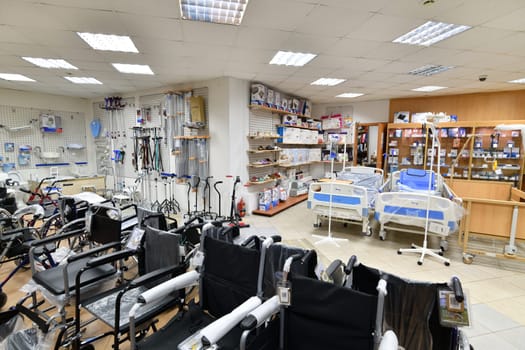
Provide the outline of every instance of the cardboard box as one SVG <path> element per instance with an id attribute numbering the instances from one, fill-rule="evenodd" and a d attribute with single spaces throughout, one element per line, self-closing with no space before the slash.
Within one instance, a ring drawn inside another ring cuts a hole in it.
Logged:
<path id="1" fill-rule="evenodd" d="M 274 90 L 270 89 L 267 89 L 266 105 L 269 107 L 274 108 L 275 106 L 274 94 Z"/>
<path id="2" fill-rule="evenodd" d="M 272 188 L 272 207 L 276 207 L 279 203 L 280 199 L 280 192 L 279 187 L 275 186 L 277 187 Z"/>
<path id="3" fill-rule="evenodd" d="M 398 112 L 395 112 L 394 115 L 394 123 L 409 123 L 410 121 L 410 112 L 408 111 L 402 111 Z"/>
<path id="4" fill-rule="evenodd" d="M 251 104 L 259 105 L 263 105 L 266 103 L 267 97 L 267 87 L 262 84 L 255 83 L 251 85 Z"/>
<path id="5" fill-rule="evenodd" d="M 275 97 L 274 95 L 275 103 L 275 108 L 280 109 L 281 109 L 281 93 L 276 91 L 274 93 Z"/>
<path id="6" fill-rule="evenodd" d="M 297 115 L 289 114 L 287 114 L 282 116 L 282 124 L 287 125 L 297 125 L 298 119 L 297 120 Z"/>
<path id="7" fill-rule="evenodd" d="M 266 189 L 263 191 L 258 193 L 259 201 L 259 210 L 268 211 L 271 207 L 272 199 L 272 193 L 271 189 Z"/>
<path id="8" fill-rule="evenodd" d="M 204 124 L 206 120 L 205 115 L 204 98 L 201 96 L 192 96 L 190 98 L 191 120 L 194 123 L 200 123 Z"/>

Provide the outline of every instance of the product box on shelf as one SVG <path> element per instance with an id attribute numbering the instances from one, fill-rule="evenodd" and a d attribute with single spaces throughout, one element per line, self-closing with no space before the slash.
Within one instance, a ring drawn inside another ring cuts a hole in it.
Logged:
<path id="1" fill-rule="evenodd" d="M 256 105 L 265 105 L 267 98 L 267 89 L 265 85 L 257 83 L 255 83 L 251 85 L 251 102 L 249 103 Z"/>
<path id="2" fill-rule="evenodd" d="M 282 116 L 282 124 L 287 125 L 297 125 L 298 120 L 297 115 L 289 114 L 287 114 Z"/>
<path id="3" fill-rule="evenodd" d="M 281 109 L 281 93 L 277 91 L 274 92 L 275 108 L 277 109 Z"/>
<path id="4" fill-rule="evenodd" d="M 284 111 L 288 111 L 288 100 L 286 96 L 281 96 L 281 107 L 280 109 Z"/>
<path id="5" fill-rule="evenodd" d="M 410 121 L 410 112 L 408 111 L 402 111 L 398 112 L 395 112 L 394 115 L 394 123 L 409 123 Z M 414 119 L 413 122 L 415 122 Z"/>
<path id="6" fill-rule="evenodd" d="M 273 89 L 267 89 L 266 104 L 268 107 L 275 108 L 274 91 Z"/>
<path id="7" fill-rule="evenodd" d="M 316 161 L 320 161 L 321 159 L 321 149 L 319 148 L 313 148 L 308 150 L 309 152 L 308 160 L 309 162 Z"/>
<path id="8" fill-rule="evenodd" d="M 260 191 L 258 195 L 259 197 L 259 210 L 267 211 L 271 208 L 272 200 L 272 190 L 270 189 L 265 189 L 265 190 L 261 192 Z"/>
<path id="9" fill-rule="evenodd" d="M 272 188 L 272 207 L 276 207 L 279 203 L 280 199 L 280 191 L 278 186 L 276 186 Z"/>
<path id="10" fill-rule="evenodd" d="M 311 102 L 308 100 L 304 100 L 303 103 L 303 105 L 301 109 L 301 113 L 305 116 L 310 117 L 311 115 Z"/>
<path id="11" fill-rule="evenodd" d="M 291 109 L 293 113 L 299 113 L 299 106 L 300 104 L 299 99 L 295 98 L 293 98 L 291 104 Z"/>
<path id="12" fill-rule="evenodd" d="M 329 116 L 323 116 L 321 117 L 322 127 L 323 130 L 338 129 L 342 128 L 342 116 L 339 114 L 335 115 Z"/>

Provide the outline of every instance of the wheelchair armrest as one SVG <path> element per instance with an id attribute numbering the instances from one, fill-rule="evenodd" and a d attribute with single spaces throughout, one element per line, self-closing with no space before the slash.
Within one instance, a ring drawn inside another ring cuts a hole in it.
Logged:
<path id="1" fill-rule="evenodd" d="M 204 328 L 199 332 L 202 336 L 201 341 L 204 346 L 209 346 L 216 343 L 240 322 L 241 322 L 246 315 L 261 305 L 262 301 L 259 297 L 251 297 L 243 303 L 227 314 L 221 317 Z"/>
<path id="2" fill-rule="evenodd" d="M 31 245 L 33 247 L 41 246 L 46 244 L 53 243 L 66 239 L 81 235 L 86 233 L 85 229 L 77 229 L 79 230 L 75 230 L 67 232 L 63 232 L 32 242 Z"/>
<path id="3" fill-rule="evenodd" d="M 137 252 L 134 250 L 120 250 L 122 251 L 118 251 L 98 257 L 96 257 L 92 259 L 87 262 L 86 266 L 91 268 L 94 267 L 117 261 L 134 255 Z"/>
<path id="4" fill-rule="evenodd" d="M 461 303 L 462 302 L 464 301 L 464 295 L 461 282 L 460 282 L 459 278 L 454 276 L 451 280 L 451 287 L 454 292 L 455 297 L 456 301 Z"/>
<path id="5" fill-rule="evenodd" d="M 199 281 L 200 275 L 197 271 L 193 270 L 180 275 L 169 280 L 148 290 L 143 293 L 137 298 L 137 302 L 141 304 L 146 304 L 157 300 L 174 291 L 191 286 L 195 284 Z"/>
<path id="6" fill-rule="evenodd" d="M 20 236 L 22 235 L 24 231 L 29 230 L 37 231 L 36 230 L 36 229 L 29 227 L 23 227 L 25 228 L 20 228 L 12 230 L 2 232 L 2 236 L 9 236 L 14 235 L 15 237 Z"/>
<path id="7" fill-rule="evenodd" d="M 274 296 L 265 302 L 252 311 L 241 321 L 240 326 L 242 330 L 252 330 L 258 327 L 269 319 L 273 315 L 280 311 L 280 306 L 278 296 Z"/>
<path id="8" fill-rule="evenodd" d="M 114 242 L 99 246 L 98 246 L 87 251 L 76 254 L 69 257 L 68 256 L 67 262 L 70 263 L 95 254 L 114 248 L 120 247 L 120 242 Z"/>
<path id="9" fill-rule="evenodd" d="M 380 342 L 378 350 L 397 350 L 398 348 L 398 340 L 396 334 L 391 330 L 389 330 L 384 333 L 383 337 Z"/>
<path id="10" fill-rule="evenodd" d="M 135 288 L 142 285 L 149 283 L 167 275 L 171 274 L 175 272 L 182 267 L 180 266 L 182 265 L 173 265 L 168 267 L 156 270 L 141 276 L 137 278 L 130 282 L 130 288 Z"/>

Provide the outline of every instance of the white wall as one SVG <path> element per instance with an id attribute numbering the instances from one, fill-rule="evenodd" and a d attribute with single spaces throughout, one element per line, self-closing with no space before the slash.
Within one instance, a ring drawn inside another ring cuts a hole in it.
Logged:
<path id="1" fill-rule="evenodd" d="M 353 119 L 358 122 L 388 122 L 389 104 L 389 100 L 381 100 L 377 101 L 367 101 L 350 103 L 328 104 L 314 104 L 312 108 L 313 116 L 316 118 L 320 118 L 321 116 L 326 114 L 327 107 L 340 107 L 344 110 L 346 106 L 351 106 L 353 109 Z"/>

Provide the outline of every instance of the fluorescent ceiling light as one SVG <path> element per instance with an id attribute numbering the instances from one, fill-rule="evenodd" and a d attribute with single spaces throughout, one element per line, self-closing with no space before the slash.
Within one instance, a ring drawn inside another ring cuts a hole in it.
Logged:
<path id="1" fill-rule="evenodd" d="M 363 93 L 343 93 L 341 94 L 336 96 L 336 97 L 345 98 L 355 98 L 364 95 Z"/>
<path id="2" fill-rule="evenodd" d="M 190 20 L 223 24 L 236 25 L 241 25 L 242 20 L 249 0 L 180 0 L 180 7 L 183 19 Z"/>
<path id="3" fill-rule="evenodd" d="M 98 50 L 109 51 L 130 52 L 135 53 L 139 52 L 130 37 L 126 36 L 122 36 L 109 34 L 97 34 L 85 32 L 77 32 L 78 35 L 88 44 L 94 49 Z"/>
<path id="4" fill-rule="evenodd" d="M 522 79 L 511 80 L 513 81 L 509 81 L 507 82 L 512 83 L 525 84 L 525 78 L 520 78 Z"/>
<path id="5" fill-rule="evenodd" d="M 419 68 L 413 70 L 408 73 L 409 74 L 414 75 L 425 76 L 429 76 L 437 74 L 446 71 L 450 69 L 455 68 L 454 66 L 431 65 L 426 65 Z"/>
<path id="6" fill-rule="evenodd" d="M 270 64 L 280 65 L 293 66 L 303 66 L 317 56 L 316 54 L 306 53 L 297 53 L 285 51 L 278 51 L 275 55 L 270 62 Z"/>
<path id="7" fill-rule="evenodd" d="M 311 85 L 334 86 L 337 85 L 347 80 L 345 79 L 327 78 L 321 78 L 311 83 Z"/>
<path id="8" fill-rule="evenodd" d="M 32 79 L 20 74 L 2 73 L 0 73 L 0 79 L 2 79 L 12 81 L 32 82 L 34 82 L 36 81 Z"/>
<path id="9" fill-rule="evenodd" d="M 430 92 L 443 89 L 445 89 L 448 87 L 436 86 L 422 86 L 424 87 L 415 88 L 417 89 L 412 89 L 412 91 L 425 92 Z"/>
<path id="10" fill-rule="evenodd" d="M 130 64 L 112 63 L 112 64 L 118 71 L 122 73 L 139 74 L 150 75 L 154 75 L 154 73 L 149 66 L 150 65 Z"/>
<path id="11" fill-rule="evenodd" d="M 41 58 L 27 57 L 23 57 L 21 58 L 35 65 L 43 68 L 64 69 L 72 69 L 77 70 L 78 68 L 72 65 L 68 62 L 62 59 L 51 59 Z"/>
<path id="12" fill-rule="evenodd" d="M 103 83 L 94 78 L 90 77 L 63 77 L 66 79 L 76 84 L 101 84 Z"/>
<path id="13" fill-rule="evenodd" d="M 471 28 L 471 26 L 450 24 L 441 22 L 429 21 L 424 24 L 405 34 L 393 40 L 394 43 L 399 43 L 424 46 L 429 46 L 443 40 L 460 33 Z"/>

